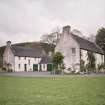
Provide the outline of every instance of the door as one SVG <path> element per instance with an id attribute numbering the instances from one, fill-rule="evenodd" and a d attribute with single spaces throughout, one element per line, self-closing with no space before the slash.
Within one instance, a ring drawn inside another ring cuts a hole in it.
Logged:
<path id="1" fill-rule="evenodd" d="M 52 71 L 52 68 L 53 70 L 52 64 L 47 64 L 47 71 Z"/>
<path id="2" fill-rule="evenodd" d="M 33 64 L 33 71 L 38 71 L 38 64 Z"/>
<path id="3" fill-rule="evenodd" d="M 24 64 L 24 71 L 27 71 L 27 64 Z"/>

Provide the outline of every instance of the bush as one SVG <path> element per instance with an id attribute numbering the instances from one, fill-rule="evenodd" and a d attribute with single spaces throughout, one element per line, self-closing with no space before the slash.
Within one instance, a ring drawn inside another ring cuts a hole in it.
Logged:
<path id="1" fill-rule="evenodd" d="M 6 67 L 4 67 L 3 66 L 2 71 L 7 71 Z"/>
<path id="2" fill-rule="evenodd" d="M 51 74 L 61 74 L 63 72 L 60 70 L 54 70 L 56 71 L 51 71 Z"/>
<path id="3" fill-rule="evenodd" d="M 61 74 L 63 72 L 61 70 L 57 70 L 56 69 L 55 74 Z"/>
<path id="4" fill-rule="evenodd" d="M 97 68 L 99 72 L 102 72 L 103 69 L 105 72 L 105 65 L 103 64 L 98 64 L 98 68 Z"/>
<path id="5" fill-rule="evenodd" d="M 13 70 L 12 69 L 8 69 L 8 72 L 13 72 Z"/>

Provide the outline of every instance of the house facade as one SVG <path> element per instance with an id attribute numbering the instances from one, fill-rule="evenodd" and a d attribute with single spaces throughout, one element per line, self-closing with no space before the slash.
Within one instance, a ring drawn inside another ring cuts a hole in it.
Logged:
<path id="1" fill-rule="evenodd" d="M 3 56 L 3 65 L 6 69 L 10 69 L 15 72 L 22 71 L 49 71 L 49 67 L 52 68 L 52 61 L 51 57 L 46 55 L 44 51 L 45 50 L 39 49 L 36 48 L 36 49 L 21 47 L 15 46 L 11 46 L 11 42 L 9 41 L 8 40 Z"/>
<path id="2" fill-rule="evenodd" d="M 95 65 L 97 69 L 98 65 L 100 65 L 104 63 L 104 54 L 101 48 L 96 44 L 80 37 L 75 35 L 71 32 L 70 26 L 65 26 L 64 28 L 63 26 L 63 31 L 60 39 L 58 43 L 57 44 L 56 49 L 55 47 L 55 52 L 60 52 L 62 53 L 64 57 L 64 61 L 65 67 L 66 67 L 65 72 L 72 72 L 70 71 L 79 72 L 80 70 L 80 64 L 81 59 L 84 60 L 85 64 L 85 66 L 88 62 L 88 58 L 87 54 L 88 52 L 92 52 L 94 54 L 95 58 Z"/>
<path id="3" fill-rule="evenodd" d="M 95 43 L 89 41 L 78 36 L 71 32 L 71 30 L 70 26 L 65 26 L 64 28 L 63 26 L 63 31 L 61 35 L 60 34 L 60 39 L 57 44 L 55 48 L 55 52 L 61 52 L 64 57 L 64 64 L 66 68 L 65 67 L 65 72 L 69 73 L 72 71 L 76 73 L 81 71 L 80 69 L 81 63 L 81 59 L 82 61 L 83 59 L 85 67 L 89 62 L 88 59 L 88 52 L 92 52 L 95 58 L 95 66 L 97 70 L 98 66 L 104 63 L 104 54 L 101 48 Z M 6 69 L 10 69 L 15 72 L 22 71 L 50 71 L 53 69 L 52 58 L 51 54 L 47 55 L 43 49 L 33 48 L 35 49 L 29 48 L 28 48 L 16 46 L 11 45 L 11 43 L 12 42 L 8 41 L 3 56 L 3 65 Z"/>

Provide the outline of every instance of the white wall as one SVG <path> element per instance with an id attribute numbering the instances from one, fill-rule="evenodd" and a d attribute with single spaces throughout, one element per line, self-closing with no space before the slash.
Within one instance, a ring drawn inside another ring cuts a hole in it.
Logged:
<path id="1" fill-rule="evenodd" d="M 3 56 L 3 66 L 6 66 L 4 64 L 7 63 L 11 64 L 11 69 L 14 70 L 14 66 L 15 62 L 14 60 L 15 58 L 10 46 L 7 46 L 4 52 Z"/>
<path id="2" fill-rule="evenodd" d="M 95 54 L 96 62 L 96 66 L 97 68 L 98 64 L 103 64 L 104 62 L 104 55 L 98 54 L 99 53 Z"/>
<path id="3" fill-rule="evenodd" d="M 41 67 L 42 71 L 47 71 L 47 64 L 41 64 Z"/>
<path id="4" fill-rule="evenodd" d="M 100 64 L 104 63 L 104 55 L 96 53 L 92 53 L 95 55 L 96 64 L 96 68 L 98 64 Z M 81 56 L 82 54 L 81 59 L 83 59 L 85 62 L 85 66 L 88 62 L 87 59 L 88 55 L 87 57 L 87 51 L 82 49 L 81 50 Z"/>
<path id="5" fill-rule="evenodd" d="M 33 71 L 33 64 L 38 64 L 40 62 L 41 58 L 36 58 L 26 57 L 26 60 L 25 57 L 20 57 L 20 60 L 18 56 L 15 56 L 15 71 L 24 71 L 25 69 L 24 68 L 24 64 L 28 65 L 27 66 L 27 71 Z M 19 65 L 20 63 L 20 70 L 19 68 L 18 64 Z M 30 59 L 30 63 L 29 65 L 29 61 Z M 39 66 L 38 67 L 39 69 Z"/>
<path id="6" fill-rule="evenodd" d="M 66 69 L 71 68 L 72 68 L 73 71 L 73 65 L 74 65 L 79 64 L 80 64 L 80 51 L 78 43 L 74 40 L 70 34 L 64 33 L 62 34 L 64 35 L 62 35 L 60 40 L 57 45 L 55 49 L 55 52 L 61 52 L 62 53 L 64 57 L 64 61 L 66 68 Z M 76 54 L 75 57 L 72 53 L 72 48 L 76 48 Z M 78 65 L 77 69 L 78 68 L 77 72 L 78 71 L 81 69 L 79 67 L 81 66 Z"/>

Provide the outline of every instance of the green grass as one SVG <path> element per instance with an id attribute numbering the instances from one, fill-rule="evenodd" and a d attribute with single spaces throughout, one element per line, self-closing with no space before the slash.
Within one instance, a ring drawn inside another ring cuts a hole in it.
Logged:
<path id="1" fill-rule="evenodd" d="M 55 80 L 52 80 L 52 78 L 30 78 L 26 77 L 22 78 L 23 77 L 0 77 L 0 105 L 105 105 L 105 77 L 63 77 L 55 78 Z"/>

